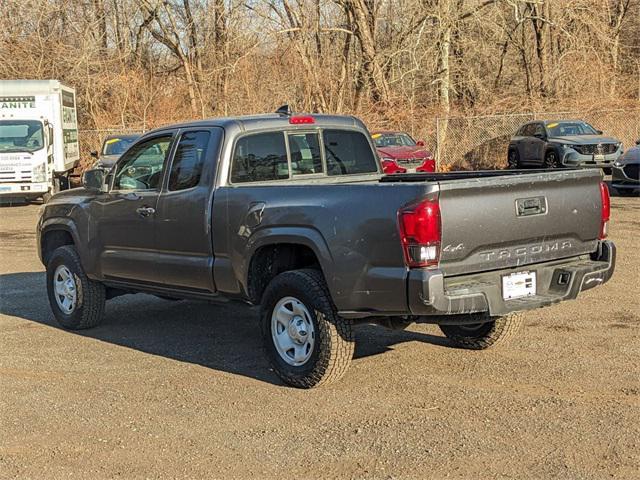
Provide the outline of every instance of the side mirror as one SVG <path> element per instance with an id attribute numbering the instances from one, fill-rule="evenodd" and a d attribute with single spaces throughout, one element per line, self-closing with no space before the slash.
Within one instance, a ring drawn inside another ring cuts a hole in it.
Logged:
<path id="1" fill-rule="evenodd" d="M 94 150 L 90 152 L 90 156 L 97 159 L 99 156 L 97 151 L 95 150 Z"/>
<path id="2" fill-rule="evenodd" d="M 424 140 L 418 140 L 416 143 L 416 145 L 420 147 L 424 147 L 425 145 L 425 144 Z"/>
<path id="3" fill-rule="evenodd" d="M 96 192 L 100 192 L 105 191 L 105 170 L 98 168 L 96 169 L 87 170 L 83 175 L 82 180 L 83 187 L 88 190 Z"/>
<path id="4" fill-rule="evenodd" d="M 636 145 L 640 145 L 640 139 L 637 139 L 635 142 Z"/>
<path id="5" fill-rule="evenodd" d="M 598 135 L 602 135 L 603 133 L 603 131 L 601 130 L 596 130 L 596 132 Z"/>

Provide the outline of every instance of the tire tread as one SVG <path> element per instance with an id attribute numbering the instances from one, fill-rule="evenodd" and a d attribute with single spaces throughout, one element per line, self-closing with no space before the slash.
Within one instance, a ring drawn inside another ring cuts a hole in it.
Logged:
<path id="1" fill-rule="evenodd" d="M 353 357 L 355 346 L 351 321 L 339 317 L 324 278 L 320 271 L 312 269 L 301 269 L 282 273 L 275 278 L 265 291 L 261 316 L 261 321 L 265 343 L 271 341 L 270 324 L 270 312 L 266 312 L 266 305 L 270 303 L 270 298 L 277 294 L 278 289 L 285 289 L 289 282 L 304 288 L 315 301 L 314 311 L 319 331 L 317 345 L 322 345 L 316 364 L 310 373 L 304 376 L 296 375 L 280 368 L 275 362 L 271 361 L 274 371 L 287 384 L 300 388 L 310 388 L 333 383 L 342 378 L 348 368 Z M 271 358 L 267 351 L 267 357 Z"/>
<path id="2" fill-rule="evenodd" d="M 59 257 L 63 257 L 63 261 L 71 270 L 76 279 L 80 284 L 78 302 L 81 311 L 79 316 L 75 315 L 72 322 L 65 316 L 56 315 L 56 317 L 62 326 L 69 329 L 79 330 L 92 328 L 100 324 L 104 316 L 104 310 L 106 298 L 106 293 L 104 285 L 99 282 L 93 281 L 87 277 L 82 267 L 80 259 L 74 247 L 70 245 L 66 245 L 56 249 L 51 256 L 49 264 Z M 55 315 L 57 306 L 54 300 L 50 296 L 52 307 Z"/>
<path id="3" fill-rule="evenodd" d="M 504 316 L 496 318 L 490 322 L 493 324 L 488 332 L 480 336 L 465 335 L 463 330 L 457 329 L 455 325 L 441 325 L 440 328 L 447 337 L 456 345 L 463 348 L 475 350 L 482 350 L 503 345 L 508 343 L 516 336 L 522 325 L 524 317 L 522 312 L 515 312 Z"/>

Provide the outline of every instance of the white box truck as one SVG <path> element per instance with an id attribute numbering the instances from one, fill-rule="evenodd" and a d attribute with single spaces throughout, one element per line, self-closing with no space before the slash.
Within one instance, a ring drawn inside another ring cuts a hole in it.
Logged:
<path id="1" fill-rule="evenodd" d="M 68 188 L 68 174 L 80 162 L 79 150 L 75 90 L 56 80 L 1 80 L 0 85 L 0 198 L 6 197 L 30 199 L 41 197 L 46 201 L 54 193 L 61 189 Z"/>

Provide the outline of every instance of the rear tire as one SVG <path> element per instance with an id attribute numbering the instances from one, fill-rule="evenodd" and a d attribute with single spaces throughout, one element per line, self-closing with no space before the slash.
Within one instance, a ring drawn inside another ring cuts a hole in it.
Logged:
<path id="1" fill-rule="evenodd" d="M 66 245 L 58 248 L 52 253 L 47 265 L 47 291 L 51 308 L 58 322 L 65 328 L 73 330 L 92 328 L 98 325 L 103 320 L 105 303 L 105 288 L 103 284 L 90 280 L 86 275 L 82 267 L 79 256 L 73 246 Z"/>
<path id="2" fill-rule="evenodd" d="M 517 312 L 500 317 L 490 317 L 484 314 L 479 315 L 481 320 L 491 318 L 491 321 L 474 324 L 462 325 L 439 325 L 440 329 L 446 336 L 450 340 L 457 346 L 463 348 L 477 350 L 483 350 L 488 348 L 502 345 L 508 343 L 517 333 L 523 322 L 523 317 L 522 313 Z"/>
<path id="3" fill-rule="evenodd" d="M 340 379 L 347 370 L 354 353 L 354 342 L 351 322 L 338 316 L 321 272 L 311 269 L 304 269 L 281 273 L 270 282 L 263 296 L 260 319 L 265 351 L 268 359 L 277 375 L 287 384 L 299 388 L 310 388 L 334 382 Z"/>

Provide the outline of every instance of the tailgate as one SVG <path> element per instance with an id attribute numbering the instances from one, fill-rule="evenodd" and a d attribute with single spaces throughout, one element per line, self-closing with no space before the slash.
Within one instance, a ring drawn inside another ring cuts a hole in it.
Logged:
<path id="1" fill-rule="evenodd" d="M 442 227 L 442 236 L 440 266 L 446 276 L 450 276 L 520 266 L 590 253 L 596 250 L 600 224 L 601 199 L 600 192 L 601 173 L 597 170 L 561 170 L 547 172 L 447 181 L 440 182 L 440 203 Z"/>

